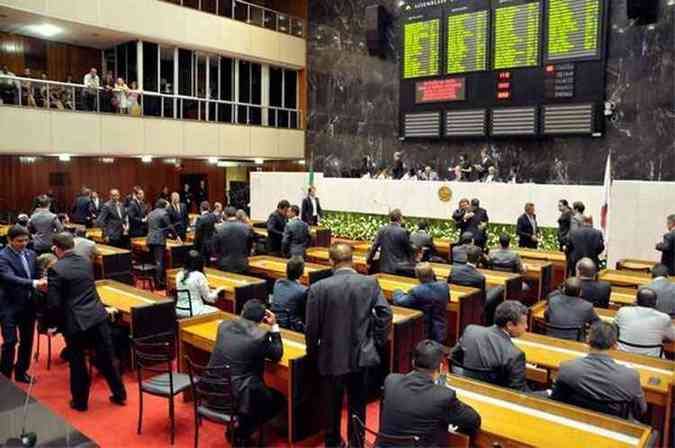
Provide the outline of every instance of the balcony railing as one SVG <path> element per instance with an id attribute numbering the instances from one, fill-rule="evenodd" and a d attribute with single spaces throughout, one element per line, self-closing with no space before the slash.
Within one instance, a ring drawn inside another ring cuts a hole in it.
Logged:
<path id="1" fill-rule="evenodd" d="M 0 104 L 58 110 L 106 113 L 139 117 L 157 117 L 182 120 L 195 120 L 209 122 L 261 126 L 292 129 L 302 129 L 301 110 L 293 109 L 180 95 L 167 94 L 122 88 L 92 88 L 85 85 L 0 75 Z"/>
<path id="2" fill-rule="evenodd" d="M 199 10 L 205 12 L 229 18 L 298 37 L 304 38 L 306 34 L 306 24 L 303 19 L 276 11 L 271 9 L 240 0 L 163 0 L 170 3 Z"/>

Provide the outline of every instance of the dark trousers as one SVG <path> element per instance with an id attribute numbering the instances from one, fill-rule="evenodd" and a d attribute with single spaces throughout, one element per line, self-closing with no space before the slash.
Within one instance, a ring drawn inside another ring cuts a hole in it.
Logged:
<path id="1" fill-rule="evenodd" d="M 238 432 L 238 437 L 245 439 L 249 438 L 256 430 L 260 426 L 272 419 L 280 413 L 286 404 L 286 399 L 280 392 L 272 388 L 266 387 L 256 393 L 256 400 L 255 413 L 241 415 L 240 420 L 240 424 Z"/>
<path id="2" fill-rule="evenodd" d="M 84 94 L 84 98 L 85 108 L 87 111 L 96 111 L 97 109 L 97 95 L 94 93 L 89 93 L 85 92 Z"/>
<path id="3" fill-rule="evenodd" d="M 325 376 L 321 377 L 323 402 L 327 404 L 327 420 L 325 442 L 325 447 L 340 447 L 342 443 L 341 432 L 341 422 L 343 398 L 346 391 L 348 402 L 348 435 L 350 447 L 360 447 L 364 437 L 363 433 L 357 434 L 352 422 L 352 415 L 356 415 L 365 423 L 367 395 L 367 372 L 365 371 L 353 372 L 338 376 Z"/>
<path id="4" fill-rule="evenodd" d="M 538 247 L 538 242 L 533 241 L 529 240 L 530 241 L 519 241 L 519 247 L 524 248 L 537 249 Z"/>
<path id="5" fill-rule="evenodd" d="M 26 373 L 30 365 L 35 325 L 35 312 L 31 309 L 25 309 L 18 312 L 11 312 L 7 311 L 2 314 L 0 318 L 0 325 L 3 339 L 2 348 L 2 352 L 0 358 L 0 373 L 10 379 L 13 372 L 16 376 L 20 376 Z M 18 353 L 15 364 L 16 348 L 17 342 L 19 344 Z"/>
<path id="6" fill-rule="evenodd" d="M 157 268 L 156 272 L 155 281 L 158 289 L 164 289 L 165 283 L 165 259 L 164 257 L 166 249 L 166 246 L 162 245 L 149 245 L 149 249 L 152 256 L 155 264 Z"/>
<path id="7" fill-rule="evenodd" d="M 75 405 L 79 407 L 86 407 L 88 403 L 90 379 L 85 358 L 85 350 L 93 349 L 95 353 L 95 364 L 100 373 L 104 376 L 113 395 L 121 399 L 126 399 L 126 391 L 119 372 L 114 363 L 113 348 L 109 323 L 104 321 L 84 331 L 64 336 L 69 354 L 68 358 L 70 369 L 70 390 Z"/>

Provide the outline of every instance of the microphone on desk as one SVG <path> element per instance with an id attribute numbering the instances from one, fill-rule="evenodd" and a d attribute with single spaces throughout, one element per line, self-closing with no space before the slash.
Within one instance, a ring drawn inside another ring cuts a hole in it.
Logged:
<path id="1" fill-rule="evenodd" d="M 31 376 L 24 406 L 22 420 L 22 427 L 20 437 L 16 438 L 8 439 L 6 443 L 6 447 L 20 447 L 31 448 L 35 446 L 37 442 L 37 433 L 33 432 L 26 432 L 26 423 L 28 412 L 28 408 L 35 377 Z"/>

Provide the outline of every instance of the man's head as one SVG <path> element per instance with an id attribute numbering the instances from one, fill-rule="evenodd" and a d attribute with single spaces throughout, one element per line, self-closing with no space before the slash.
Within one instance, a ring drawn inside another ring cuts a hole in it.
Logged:
<path id="1" fill-rule="evenodd" d="M 218 202 L 215 202 L 214 205 L 214 213 L 222 213 L 223 209 L 223 207 L 222 203 Z"/>
<path id="2" fill-rule="evenodd" d="M 669 276 L 669 272 L 668 267 L 663 264 L 659 263 L 656 263 L 651 270 L 651 274 L 652 278 L 664 277 L 668 277 Z"/>
<path id="3" fill-rule="evenodd" d="M 292 218 L 298 217 L 300 214 L 300 208 L 296 205 L 291 205 L 289 209 L 289 217 Z"/>
<path id="4" fill-rule="evenodd" d="M 418 343 L 415 349 L 413 360 L 413 365 L 415 369 L 428 373 L 432 376 L 434 380 L 439 376 L 441 363 L 443 358 L 443 351 L 441 345 L 434 341 L 427 339 Z"/>
<path id="5" fill-rule="evenodd" d="M 597 271 L 595 264 L 590 258 L 585 257 L 577 262 L 576 267 L 576 276 L 584 278 L 594 278 Z"/>
<path id="6" fill-rule="evenodd" d="M 672 214 L 667 217 L 667 226 L 668 230 L 672 230 L 675 229 L 675 214 Z"/>
<path id="7" fill-rule="evenodd" d="M 315 197 L 316 195 L 316 187 L 312 186 L 310 186 L 308 190 L 308 195 L 312 197 Z"/>
<path id="8" fill-rule="evenodd" d="M 507 300 L 500 304 L 495 311 L 495 324 L 502 329 L 508 332 L 513 337 L 519 337 L 527 331 L 527 321 L 528 309 L 520 302 L 512 300 Z"/>
<path id="9" fill-rule="evenodd" d="M 134 185 L 132 194 L 136 200 L 137 199 L 139 201 L 143 201 L 144 199 L 144 193 L 143 189 L 139 186 L 135 186 Z"/>
<path id="10" fill-rule="evenodd" d="M 38 207 L 44 209 L 48 209 L 51 201 L 49 197 L 45 195 L 41 195 L 38 199 Z"/>
<path id="11" fill-rule="evenodd" d="M 45 253 L 38 256 L 37 261 L 38 269 L 42 272 L 45 272 L 52 267 L 58 262 L 58 257 L 51 253 Z"/>
<path id="12" fill-rule="evenodd" d="M 208 201 L 202 201 L 200 205 L 200 211 L 203 212 L 208 212 L 210 209 L 210 205 Z"/>
<path id="13" fill-rule="evenodd" d="M 588 215 L 583 217 L 583 225 L 589 227 L 593 227 L 593 219 L 592 215 Z"/>
<path id="14" fill-rule="evenodd" d="M 15 251 L 20 252 L 24 250 L 29 242 L 30 238 L 30 234 L 26 228 L 18 225 L 15 225 L 9 229 L 7 236 L 10 245 Z"/>
<path id="15" fill-rule="evenodd" d="M 579 297 L 581 293 L 581 281 L 576 277 L 569 277 L 564 283 L 563 287 L 563 291 L 566 296 L 573 297 Z"/>
<path id="16" fill-rule="evenodd" d="M 499 238 L 500 245 L 502 249 L 507 249 L 509 248 L 511 239 L 509 235 L 505 233 L 502 233 Z"/>
<path id="17" fill-rule="evenodd" d="M 531 216 L 533 216 L 535 213 L 535 207 L 533 203 L 529 202 L 525 204 L 524 209 L 525 213 Z"/>
<path id="18" fill-rule="evenodd" d="M 229 206 L 225 208 L 224 213 L 226 219 L 232 219 L 236 218 L 236 212 L 237 212 L 235 208 L 231 206 Z"/>
<path id="19" fill-rule="evenodd" d="M 488 169 L 488 174 L 494 176 L 496 173 L 496 168 L 493 166 L 489 166 Z"/>
<path id="20" fill-rule="evenodd" d="M 111 189 L 110 192 L 110 198 L 115 202 L 119 202 L 120 198 L 120 193 L 118 189 Z"/>
<path id="21" fill-rule="evenodd" d="M 578 213 L 581 214 L 583 214 L 585 210 L 585 206 L 582 202 L 578 201 L 577 201 L 573 203 L 573 210 Z"/>
<path id="22" fill-rule="evenodd" d="M 468 199 L 466 198 L 462 198 L 459 202 L 459 208 L 462 209 L 468 209 L 470 205 L 470 203 Z"/>
<path id="23" fill-rule="evenodd" d="M 612 323 L 601 321 L 599 321 L 591 326 L 588 337 L 588 343 L 593 351 L 607 351 L 616 347 L 618 335 L 617 327 Z"/>
<path id="24" fill-rule="evenodd" d="M 7 73 L 9 70 L 7 65 L 3 65 L 2 68 L 2 70 L 0 70 L 4 73 Z"/>
<path id="25" fill-rule="evenodd" d="M 429 222 L 425 220 L 423 220 L 418 223 L 418 229 L 421 231 L 427 231 L 429 227 Z"/>
<path id="26" fill-rule="evenodd" d="M 656 291 L 648 287 L 644 287 L 639 289 L 637 293 L 636 300 L 637 306 L 649 308 L 654 308 L 656 305 L 658 297 Z"/>
<path id="27" fill-rule="evenodd" d="M 94 190 L 91 193 L 91 197 L 94 199 L 98 198 L 98 192 Z"/>
<path id="28" fill-rule="evenodd" d="M 460 244 L 464 245 L 467 244 L 471 244 L 473 241 L 473 233 L 468 231 L 461 233 L 460 240 Z"/>
<path id="29" fill-rule="evenodd" d="M 180 201 L 180 196 L 178 192 L 172 192 L 171 195 L 171 202 L 175 204 L 179 203 Z"/>
<path id="30" fill-rule="evenodd" d="M 476 246 L 470 246 L 467 251 L 467 263 L 468 263 L 472 265 L 477 266 L 479 262 L 482 255 L 482 251 L 480 247 Z"/>
<path id="31" fill-rule="evenodd" d="M 72 250 L 74 247 L 74 240 L 71 234 L 67 232 L 63 232 L 58 234 L 54 235 L 53 240 L 53 247 L 55 255 L 60 259 L 67 253 L 65 252 Z"/>
<path id="32" fill-rule="evenodd" d="M 278 211 L 284 215 L 286 215 L 289 207 L 290 207 L 290 205 L 289 201 L 285 200 L 280 200 L 277 206 L 277 211 Z"/>
<path id="33" fill-rule="evenodd" d="M 567 200 L 565 199 L 560 199 L 558 202 L 558 210 L 561 212 L 566 211 L 568 208 L 569 210 L 569 204 Z"/>
<path id="34" fill-rule="evenodd" d="M 93 67 L 92 67 L 89 72 L 92 76 L 96 76 L 97 74 L 97 69 Z"/>
<path id="35" fill-rule="evenodd" d="M 331 263 L 334 269 L 345 267 L 352 267 L 353 257 L 353 250 L 351 246 L 342 243 L 338 243 L 331 246 L 329 250 L 329 255 Z"/>
<path id="36" fill-rule="evenodd" d="M 398 160 L 397 161 L 401 159 L 401 153 L 399 152 L 395 152 L 394 155 L 394 160 Z"/>
<path id="37" fill-rule="evenodd" d="M 400 209 L 392 209 L 389 214 L 389 218 L 392 223 L 401 223 L 403 217 L 401 212 Z"/>
<path id="38" fill-rule="evenodd" d="M 168 207 L 168 202 L 164 199 L 161 198 L 157 200 L 155 204 L 155 208 L 160 209 L 164 209 Z"/>
<path id="39" fill-rule="evenodd" d="M 420 263 L 416 265 L 415 270 L 415 274 L 417 278 L 422 284 L 431 283 L 437 280 L 432 267 L 430 263 Z"/>
<path id="40" fill-rule="evenodd" d="M 483 158 L 487 156 L 488 152 L 488 150 L 487 146 L 483 146 L 485 147 L 482 147 L 480 153 Z"/>
<path id="41" fill-rule="evenodd" d="M 480 207 L 480 200 L 476 198 L 473 198 L 471 201 L 471 206 L 474 211 Z"/>
<path id="42" fill-rule="evenodd" d="M 295 281 L 299 279 L 303 275 L 304 271 L 304 261 L 302 257 L 297 256 L 291 258 L 287 263 L 286 268 L 286 272 L 288 280 Z"/>
<path id="43" fill-rule="evenodd" d="M 257 324 L 263 321 L 266 313 L 266 308 L 263 302 L 257 299 L 253 299 L 246 302 L 243 307 L 241 314 L 242 317 Z"/>

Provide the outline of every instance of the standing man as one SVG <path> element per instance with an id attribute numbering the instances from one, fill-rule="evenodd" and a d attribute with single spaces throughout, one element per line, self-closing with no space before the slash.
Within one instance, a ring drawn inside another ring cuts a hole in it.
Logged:
<path id="1" fill-rule="evenodd" d="M 402 156 L 400 152 L 394 152 L 394 164 L 392 170 L 392 178 L 395 180 L 399 180 L 404 176 L 405 172 Z"/>
<path id="2" fill-rule="evenodd" d="M 91 222 L 91 191 L 86 187 L 82 187 L 80 194 L 76 198 L 71 211 L 71 221 L 78 224 L 89 226 Z"/>
<path id="3" fill-rule="evenodd" d="M 175 229 L 171 223 L 171 220 L 166 209 L 168 204 L 165 200 L 159 199 L 156 204 L 156 208 L 147 217 L 148 229 L 147 244 L 151 254 L 152 254 L 157 267 L 156 276 L 156 282 L 159 289 L 165 289 L 165 264 L 166 240 L 168 235 L 176 237 L 181 244 L 181 238 L 177 237 Z"/>
<path id="4" fill-rule="evenodd" d="M 479 247 L 484 251 L 487 240 L 487 231 L 486 231 L 489 219 L 487 212 L 484 208 L 481 208 L 479 199 L 475 198 L 471 200 L 471 207 L 469 212 L 464 215 L 464 219 L 467 223 L 466 227 L 466 231 L 471 232 L 474 240 L 474 244 Z"/>
<path id="5" fill-rule="evenodd" d="M 217 217 L 210 211 L 210 205 L 208 201 L 203 201 L 200 205 L 200 215 L 197 219 L 195 225 L 194 246 L 195 250 L 199 251 L 205 261 L 209 262 L 212 252 L 212 244 L 215 231 L 215 225 L 217 221 Z"/>
<path id="6" fill-rule="evenodd" d="M 97 99 L 98 91 L 100 87 L 100 81 L 96 68 L 91 67 L 90 72 L 84 76 L 83 83 L 85 87 L 84 94 L 85 104 L 88 111 L 97 111 Z"/>
<path id="7" fill-rule="evenodd" d="M 129 236 L 132 238 L 146 236 L 146 205 L 144 201 L 144 190 L 139 186 L 134 186 L 131 199 L 126 209 L 129 223 Z"/>
<path id="8" fill-rule="evenodd" d="M 289 209 L 289 220 L 285 228 L 282 240 L 282 251 L 288 258 L 296 256 L 304 258 L 307 247 L 309 247 L 311 240 L 308 224 L 300 219 L 300 208 L 296 205 L 292 205 Z"/>
<path id="9" fill-rule="evenodd" d="M 367 369 L 379 365 L 380 357 L 378 351 L 384 347 L 388 337 L 392 320 L 392 311 L 383 294 L 378 282 L 373 278 L 359 274 L 353 269 L 352 248 L 345 244 L 335 244 L 330 249 L 330 258 L 334 272 L 333 276 L 313 284 L 309 289 L 306 316 L 306 345 L 309 359 L 317 362 L 322 381 L 322 394 L 327 407 L 328 422 L 326 426 L 325 445 L 329 447 L 345 446 L 340 434 L 343 397 L 347 392 L 349 407 L 348 416 L 357 415 L 364 423 L 367 397 Z M 357 435 L 350 417 L 348 425 L 349 446 L 358 447 L 360 441 L 364 440 L 364 434 Z M 335 316 L 350 316 L 347 320 Z"/>
<path id="10" fill-rule="evenodd" d="M 188 227 L 189 211 L 189 206 L 185 203 L 181 202 L 182 198 L 176 191 L 171 194 L 171 203 L 168 208 L 168 212 L 173 226 L 177 234 L 181 239 L 185 239 Z"/>
<path id="11" fill-rule="evenodd" d="M 463 198 L 459 201 L 458 208 L 453 213 L 452 218 L 456 226 L 459 231 L 460 236 L 466 232 L 468 227 L 468 218 L 464 219 L 466 214 L 470 213 L 470 204 L 469 199 Z"/>
<path id="12" fill-rule="evenodd" d="M 570 222 L 570 231 L 583 226 L 585 221 L 585 217 L 584 214 L 585 210 L 585 206 L 581 201 L 577 201 L 573 203 L 572 216 Z"/>
<path id="13" fill-rule="evenodd" d="M 525 203 L 525 213 L 520 216 L 517 221 L 517 233 L 519 237 L 519 247 L 522 247 L 536 249 L 538 246 L 538 236 L 537 238 L 538 227 L 535 212 L 535 207 L 533 203 Z"/>
<path id="14" fill-rule="evenodd" d="M 478 175 L 478 181 L 484 182 L 487 177 L 489 173 L 489 168 L 494 168 L 495 164 L 493 160 L 489 157 L 488 152 L 488 147 L 487 145 L 482 148 L 480 153 L 481 159 L 479 163 L 475 167 L 477 171 Z"/>
<path id="15" fill-rule="evenodd" d="M 82 412 L 87 411 L 90 382 L 84 350 L 93 348 L 98 369 L 105 378 L 112 393 L 109 400 L 116 405 L 125 405 L 127 396 L 120 374 L 114 363 L 113 347 L 108 319 L 108 314 L 97 293 L 92 262 L 73 253 L 74 244 L 72 236 L 66 232 L 55 236 L 54 241 L 55 253 L 59 260 L 48 272 L 47 308 L 50 313 L 57 312 L 63 316 L 62 330 L 66 341 L 70 371 L 70 387 L 72 398 L 70 405 L 72 409 Z"/>
<path id="16" fill-rule="evenodd" d="M 319 225 L 320 221 L 323 217 L 323 211 L 321 207 L 319 199 L 316 195 L 316 187 L 310 185 L 308 192 L 308 196 L 302 201 L 302 211 L 301 215 L 304 222 L 311 226 Z"/>
<path id="17" fill-rule="evenodd" d="M 225 210 L 225 221 L 216 233 L 213 242 L 213 247 L 214 253 L 217 259 L 217 264 L 220 270 L 228 272 L 243 273 L 248 270 L 248 257 L 251 251 L 254 236 L 253 231 L 248 225 L 239 221 L 236 217 L 236 208 L 229 206 Z"/>
<path id="18" fill-rule="evenodd" d="M 7 237 L 9 244 L 0 251 L 0 325 L 2 332 L 2 353 L 0 359 L 0 373 L 10 379 L 13 372 L 17 382 L 28 383 L 32 380 L 27 373 L 30 363 L 35 323 L 35 311 L 32 299 L 33 290 L 47 291 L 47 279 L 39 279 L 39 270 L 36 263 L 36 253 L 26 248 L 29 241 L 29 232 L 21 226 L 13 226 L 9 231 Z M 19 341 L 18 356 L 15 363 L 15 349 Z"/>
<path id="19" fill-rule="evenodd" d="M 187 208 L 186 215 L 191 211 L 192 207 L 192 203 L 194 198 L 189 184 L 185 183 L 187 184 L 184 184 L 183 190 L 180 195 L 180 202 L 182 202 L 186 207 Z M 172 201 L 173 203 L 173 198 Z"/>
<path id="20" fill-rule="evenodd" d="M 194 196 L 194 200 L 198 207 L 202 202 L 207 201 L 208 201 L 208 189 L 206 183 L 207 182 L 203 179 L 199 181 L 199 185 L 197 191 L 196 191 Z"/>
<path id="21" fill-rule="evenodd" d="M 591 259 L 597 268 L 599 265 L 599 255 L 605 250 L 602 232 L 593 228 L 592 221 L 592 217 L 584 217 L 584 224 L 580 227 L 572 229 L 569 234 L 566 247 L 567 255 L 568 271 L 570 275 L 574 275 L 576 265 L 579 260 L 586 257 Z"/>
<path id="22" fill-rule="evenodd" d="M 278 204 L 276 210 L 269 217 L 267 221 L 268 239 L 268 246 L 270 254 L 277 256 L 282 255 L 282 244 L 283 236 L 287 220 L 287 216 L 290 203 L 286 200 L 281 200 Z"/>
<path id="23" fill-rule="evenodd" d="M 127 215 L 126 210 L 120 199 L 121 199 L 119 189 L 110 189 L 110 200 L 104 204 L 97 219 L 97 226 L 102 229 L 104 238 L 107 243 L 116 247 L 124 248 L 126 244 L 125 240 L 129 230 Z"/>
<path id="24" fill-rule="evenodd" d="M 667 267 L 670 275 L 675 277 L 675 214 L 672 214 L 667 217 L 667 222 L 666 224 L 668 231 L 663 237 L 663 241 L 656 245 L 656 249 L 662 253 L 661 258 L 661 263 Z"/>
<path id="25" fill-rule="evenodd" d="M 50 211 L 51 200 L 45 195 L 38 197 L 38 206 L 33 213 L 28 223 L 28 229 L 33 235 L 33 248 L 38 255 L 51 252 L 52 239 L 55 234 L 63 231 L 63 225 L 56 214 Z"/>
<path id="26" fill-rule="evenodd" d="M 378 250 L 380 250 L 379 265 L 379 271 L 385 273 L 396 274 L 399 268 L 404 266 L 407 267 L 414 261 L 414 254 L 407 230 L 402 226 L 403 218 L 401 211 L 397 208 L 389 212 L 390 224 L 380 227 L 368 256 L 367 263 L 371 265 Z"/>
<path id="27" fill-rule="evenodd" d="M 558 203 L 558 209 L 560 213 L 560 217 L 558 219 L 558 237 L 559 247 L 561 251 L 564 251 L 571 225 L 572 214 L 572 210 L 570 209 L 568 201 L 565 199 L 561 199 Z"/>
<path id="28" fill-rule="evenodd" d="M 93 190 L 91 193 L 90 212 L 91 222 L 95 222 L 101 211 L 102 207 L 102 203 L 100 199 L 97 191 Z"/>

